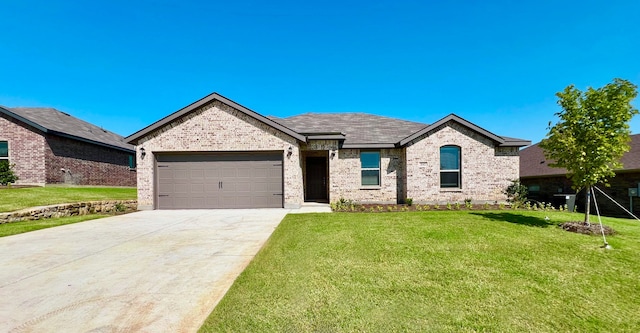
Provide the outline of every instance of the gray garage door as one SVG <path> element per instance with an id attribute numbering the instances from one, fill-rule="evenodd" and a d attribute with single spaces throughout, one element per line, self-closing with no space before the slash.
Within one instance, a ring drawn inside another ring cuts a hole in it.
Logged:
<path id="1" fill-rule="evenodd" d="M 283 208 L 283 173 L 282 152 L 272 153 L 257 153 L 201 154 L 163 154 L 157 155 L 156 172 L 156 201 L 158 209 L 237 208 Z"/>

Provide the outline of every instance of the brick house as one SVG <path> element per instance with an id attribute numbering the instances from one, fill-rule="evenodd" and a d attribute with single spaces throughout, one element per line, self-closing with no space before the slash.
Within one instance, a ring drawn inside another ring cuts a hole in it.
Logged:
<path id="1" fill-rule="evenodd" d="M 520 182 L 527 187 L 529 191 L 528 197 L 534 200 L 551 203 L 557 206 L 565 204 L 565 195 L 577 193 L 572 189 L 572 183 L 567 177 L 567 169 L 550 167 L 539 144 L 535 144 L 520 151 Z M 629 196 L 629 189 L 634 188 L 640 190 L 640 134 L 631 135 L 630 150 L 622 158 L 623 168 L 615 172 L 616 176 L 609 180 L 610 188 L 603 185 L 596 185 L 602 190 L 627 209 L 633 208 L 634 215 L 640 214 L 640 198 Z M 617 216 L 630 217 L 615 204 L 600 194 L 596 193 L 599 208 L 602 214 L 610 216 Z M 579 211 L 584 211 L 584 189 L 576 196 L 576 206 Z"/>
<path id="2" fill-rule="evenodd" d="M 123 137 L 52 108 L 12 108 L 0 107 L 0 162 L 13 164 L 15 173 L 19 178 L 17 185 L 29 185 L 64 184 L 87 185 L 136 186 L 135 157 L 135 147 L 125 142 Z"/>
<path id="3" fill-rule="evenodd" d="M 460 202 L 468 198 L 478 202 L 505 201 L 503 192 L 510 181 L 519 177 L 519 148 L 531 142 L 496 135 L 452 114 L 430 125 L 361 113 L 320 114 L 312 113 L 286 118 L 265 117 L 218 94 L 214 93 L 169 115 L 126 138 L 128 142 L 137 146 L 138 168 L 138 203 L 140 209 L 291 207 L 297 207 L 307 201 L 330 202 L 343 198 L 365 203 L 397 203 L 411 197 L 416 203 L 439 202 Z"/>

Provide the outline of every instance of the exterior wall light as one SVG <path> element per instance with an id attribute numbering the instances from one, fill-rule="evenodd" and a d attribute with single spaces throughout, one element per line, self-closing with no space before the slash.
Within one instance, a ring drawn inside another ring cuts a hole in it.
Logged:
<path id="1" fill-rule="evenodd" d="M 140 150 L 141 158 L 144 158 L 146 155 L 146 151 L 144 147 L 141 147 Z"/>
<path id="2" fill-rule="evenodd" d="M 293 147 L 291 146 L 289 146 L 287 150 L 287 157 L 290 157 L 292 155 L 293 151 Z"/>

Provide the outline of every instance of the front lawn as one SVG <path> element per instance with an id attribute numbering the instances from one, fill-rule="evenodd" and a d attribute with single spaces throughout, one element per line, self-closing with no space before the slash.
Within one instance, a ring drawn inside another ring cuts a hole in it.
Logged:
<path id="1" fill-rule="evenodd" d="M 238 279 L 201 328 L 202 332 L 566 332 L 637 332 L 640 324 L 640 221 L 605 218 L 604 222 L 617 230 L 618 234 L 607 238 L 614 250 L 601 249 L 602 238 L 566 232 L 556 226 L 562 222 L 583 219 L 581 214 L 532 211 L 442 211 L 391 213 L 344 213 L 287 215 L 265 246 Z"/>
<path id="2" fill-rule="evenodd" d="M 0 189 L 0 212 L 9 212 L 31 207 L 66 203 L 70 203 L 88 201 L 113 200 L 135 200 L 137 196 L 137 192 L 136 188 L 128 187 L 74 187 L 52 186 L 44 187 L 16 188 L 5 188 Z"/>
<path id="3" fill-rule="evenodd" d="M 108 215 L 103 215 L 94 214 L 90 215 L 74 216 L 67 217 L 46 219 L 30 221 L 15 222 L 0 224 L 0 237 L 3 237 L 18 234 L 33 231 L 48 228 L 91 220 L 110 216 Z"/>

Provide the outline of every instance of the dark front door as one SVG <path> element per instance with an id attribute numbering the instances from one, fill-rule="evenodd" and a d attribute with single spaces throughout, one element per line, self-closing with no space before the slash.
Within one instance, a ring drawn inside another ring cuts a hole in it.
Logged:
<path id="1" fill-rule="evenodd" d="M 328 202 L 328 178 L 327 157 L 306 157 L 306 201 L 317 201 Z"/>

